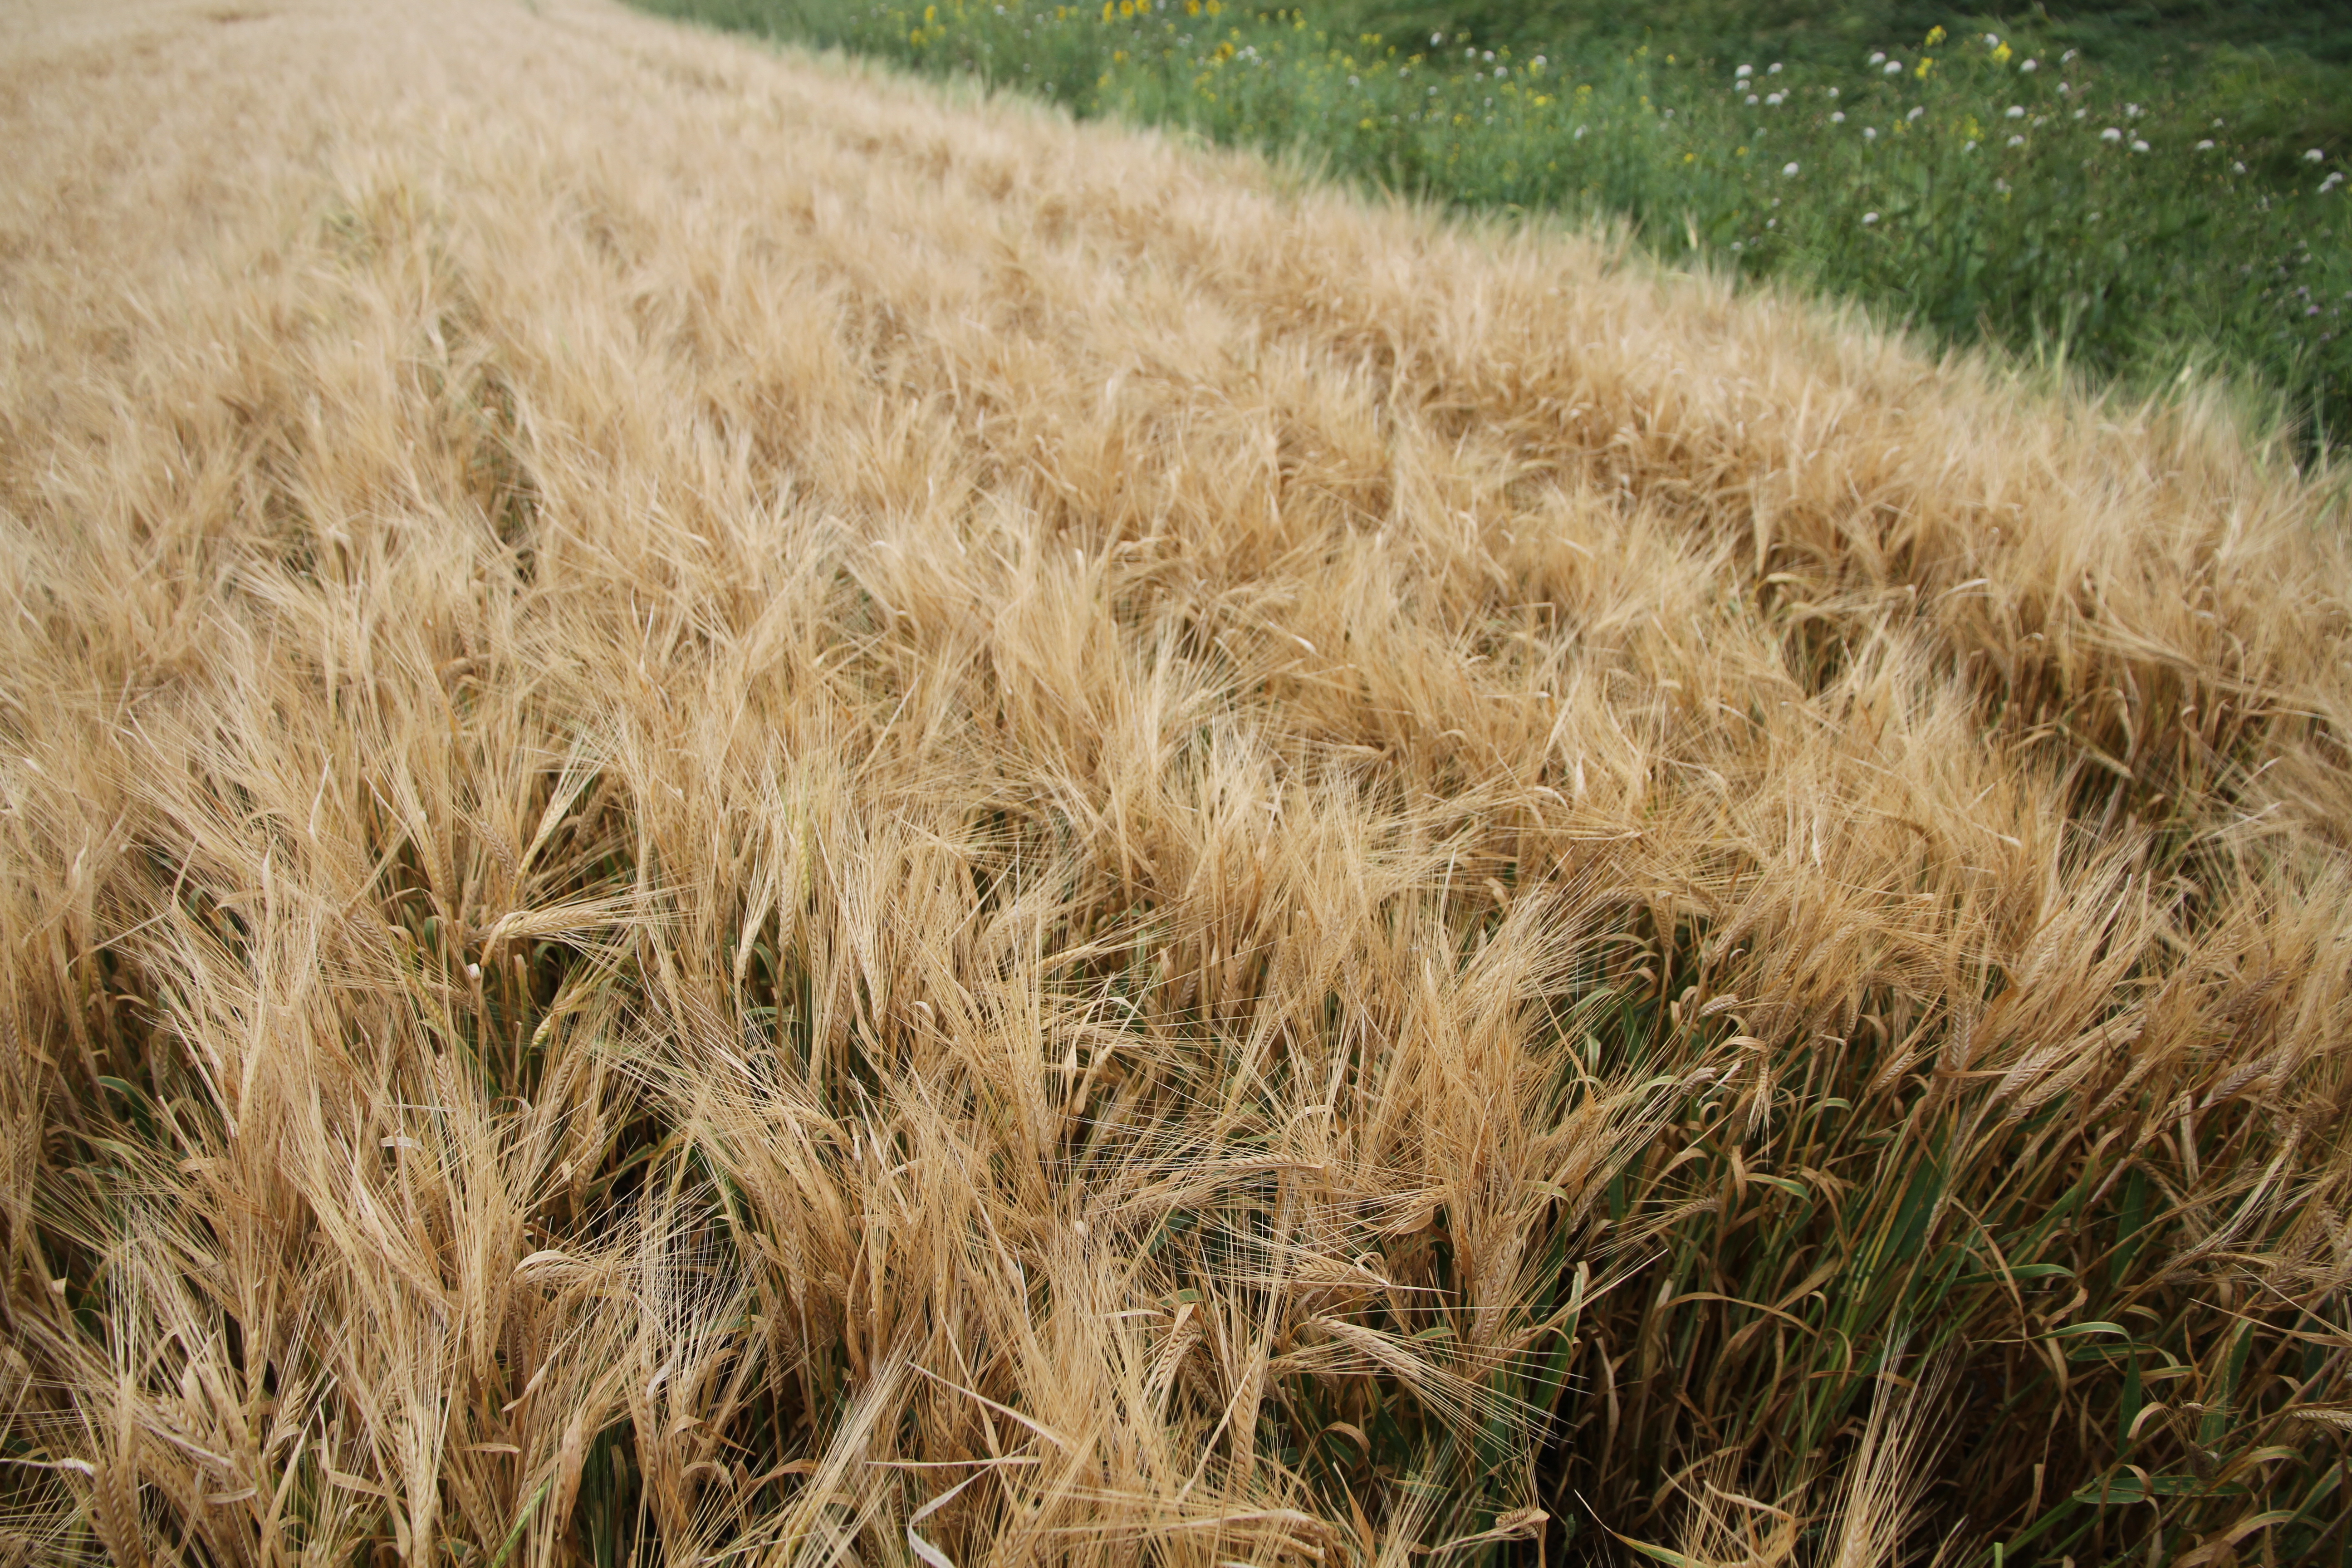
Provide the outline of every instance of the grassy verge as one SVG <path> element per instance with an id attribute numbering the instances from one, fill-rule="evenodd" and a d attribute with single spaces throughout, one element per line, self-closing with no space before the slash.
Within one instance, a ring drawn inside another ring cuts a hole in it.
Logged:
<path id="1" fill-rule="evenodd" d="M 2137 56 L 2111 64 L 2055 37 L 1930 31 L 1851 52 L 1818 45 L 1796 63 L 1622 42 L 1589 33 L 1572 54 L 1482 42 L 1440 28 L 1391 37 L 1317 12 L 1255 12 L 1213 0 L 1117 0 L 1102 5 L 906 4 L 898 0 L 652 0 L 651 9 L 876 55 L 929 73 L 970 75 L 1095 113 L 1183 127 L 1216 140 L 1298 151 L 1335 174 L 1464 206 L 1624 216 L 1666 258 L 1703 255 L 1750 277 L 1782 276 L 1864 301 L 1953 342 L 1990 342 L 2142 392 L 2212 373 L 2245 380 L 2300 426 L 2306 448 L 2341 440 L 2352 379 L 2352 240 L 2342 146 L 2299 144 L 2333 123 L 2303 111 L 2309 74 L 2248 54 L 2185 74 Z"/>
<path id="2" fill-rule="evenodd" d="M 1962 32 L 1961 21 L 2006 32 L 2023 16 L 2061 47 L 2076 47 L 2111 62 L 2176 73 L 2230 68 L 2248 56 L 2267 57 L 2282 69 L 2316 83 L 2352 64 L 2352 6 L 2336 0 L 2059 0 L 2056 5 L 1955 6 L 1945 0 L 1664 0 L 1633 8 L 1593 0 L 1349 0 L 1349 14 L 1370 26 L 1401 34 L 1473 28 L 1490 42 L 1634 44 L 1652 39 L 1747 40 L 1786 59 L 1845 61 L 1893 39 L 1920 37 L 1938 23 Z M 2303 106 L 2321 118 L 2339 121 L 2346 108 L 2322 97 Z"/>

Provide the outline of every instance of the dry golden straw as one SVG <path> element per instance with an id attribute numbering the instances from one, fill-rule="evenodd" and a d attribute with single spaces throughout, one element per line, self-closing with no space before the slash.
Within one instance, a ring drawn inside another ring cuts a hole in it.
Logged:
<path id="1" fill-rule="evenodd" d="M 2182 1328 L 2186 1373 L 2129 1395 L 2143 1441 L 2199 1427 L 2240 1321 L 2326 1338 L 2347 1282 L 2352 671 L 2340 515 L 2209 401 L 2132 411 L 2041 391 L 1796 300 L 1657 273 L 1610 241 L 1461 223 L 1306 187 L 1263 164 L 672 28 L 590 0 L 13 4 L 0 13 L 0 1014 L 1 1562 L 424 1562 L 1423 1563 L 1678 1538 L 1691 1561 L 1891 1563 L 1950 1528 L 2017 1530 L 2107 1466 L 2120 1372 L 2072 1355 L 2074 1278 Z M 1887 1185 L 1785 1142 L 1831 1096 L 1873 1150 L 1947 1149 L 1921 1232 L 1985 1279 L 1962 1343 L 1921 1321 L 1874 1397 L 1868 1334 L 1822 1326 L 1907 1259 L 1831 1226 L 1763 1285 L 1675 1238 L 1804 1194 L 1858 1214 Z M 2127 1260 L 2081 1217 L 2063 1288 L 2023 1279 L 1969 1226 L 1996 1205 L 2105 1215 L 2143 1187 L 2171 1229 Z M 2280 1443 L 2323 1451 L 2342 1356 L 2278 1338 Z M 1996 1361 L 2040 1426 L 1937 1492 L 2000 1398 Z M 1791 1437 L 1841 1355 L 1853 1402 Z"/>

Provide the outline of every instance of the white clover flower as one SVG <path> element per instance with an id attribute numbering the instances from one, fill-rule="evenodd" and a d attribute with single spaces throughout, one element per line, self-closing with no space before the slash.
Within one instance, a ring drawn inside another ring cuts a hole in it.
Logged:
<path id="1" fill-rule="evenodd" d="M 1496 58 L 1494 51 L 1490 50 L 1484 51 L 1483 58 L 1486 63 L 1493 63 Z"/>
<path id="2" fill-rule="evenodd" d="M 1753 106 L 1759 104 L 1759 100 L 1757 94 L 1749 93 L 1745 96 L 1744 101 L 1747 106 Z"/>
<path id="3" fill-rule="evenodd" d="M 1879 216 L 1875 211 L 1864 213 L 1861 222 L 1865 226 L 1874 226 L 1879 220 Z"/>
<path id="4" fill-rule="evenodd" d="M 2110 143 L 2116 143 L 2121 142 L 2123 133 L 2119 128 L 2110 127 L 2103 130 L 2100 133 L 2101 140 Z"/>
<path id="5" fill-rule="evenodd" d="M 1985 43 L 1988 48 L 1998 48 L 2000 40 L 1998 35 L 1994 33 L 1989 32 L 1983 36 Z"/>
<path id="6" fill-rule="evenodd" d="M 1548 59 L 1545 55 L 1539 54 L 1533 58 L 1532 65 L 1539 68 L 1548 66 Z"/>
<path id="7" fill-rule="evenodd" d="M 1778 106 L 1784 100 L 1784 95 L 1777 91 L 1765 96 L 1764 102 L 1769 106 Z"/>
<path id="8" fill-rule="evenodd" d="M 1777 229 L 1777 217 L 1768 218 L 1766 226 L 1768 230 L 1773 229 Z"/>
<path id="9" fill-rule="evenodd" d="M 2145 153 L 2150 151 L 2150 144 L 2144 140 L 2135 139 L 2131 144 L 2132 150 L 2138 153 Z"/>
<path id="10" fill-rule="evenodd" d="M 2013 104 L 2005 110 L 2005 117 L 2013 120 L 2023 118 L 2025 111 L 2022 106 Z"/>
<path id="11" fill-rule="evenodd" d="M 1869 65 L 1877 66 L 1886 59 L 1885 51 L 1874 51 L 1869 58 Z"/>
<path id="12" fill-rule="evenodd" d="M 1584 125 L 1580 124 L 1576 127 L 1571 140 L 1578 141 L 1582 140 L 1586 134 L 1587 129 Z"/>
<path id="13" fill-rule="evenodd" d="M 1834 100 L 1840 97 L 1840 89 L 1832 86 L 1826 89 L 1826 96 Z"/>
<path id="14" fill-rule="evenodd" d="M 2305 162 L 2316 163 L 2325 161 L 2326 154 L 2322 149 L 2313 148 L 2305 152 L 2302 155 Z"/>
<path id="15" fill-rule="evenodd" d="M 2021 134 L 2012 135 L 2007 139 L 2007 145 L 2013 148 L 2023 146 L 2026 139 Z"/>
<path id="16" fill-rule="evenodd" d="M 1994 188 L 1998 194 L 2009 194 L 2011 188 L 2006 179 L 1997 177 L 1994 184 Z"/>
<path id="17" fill-rule="evenodd" d="M 1924 106 L 1915 106 L 1906 116 L 1906 121 L 1915 122 L 1923 117 L 1926 111 Z"/>
<path id="18" fill-rule="evenodd" d="M 1747 64 L 1742 64 L 1735 70 L 1735 80 L 1750 77 L 1753 73 L 1753 66 Z"/>
<path id="19" fill-rule="evenodd" d="M 1781 172 L 1785 177 L 1795 177 L 1801 171 L 1801 164 L 1796 162 L 1791 162 L 1785 164 Z"/>
<path id="20" fill-rule="evenodd" d="M 1441 32 L 1433 32 L 1430 42 L 1433 47 L 1442 47 L 1444 42 L 1444 35 Z"/>
<path id="21" fill-rule="evenodd" d="M 2061 60 L 2062 64 L 2069 62 L 2077 56 L 2079 50 L 2073 48 L 2069 48 L 2062 54 Z"/>
<path id="22" fill-rule="evenodd" d="M 2213 149 L 2216 144 L 2210 138 L 2201 140 L 2196 143 L 2196 151 L 2209 151 Z"/>
<path id="23" fill-rule="evenodd" d="M 1774 62 L 1768 68 L 1767 75 L 1779 75 L 1784 68 L 1780 62 Z"/>
<path id="24" fill-rule="evenodd" d="M 1979 144 L 1975 140 L 1965 141 L 1962 151 L 1966 153 L 1974 151 Z"/>
<path id="25" fill-rule="evenodd" d="M 2079 109 L 2072 112 L 2072 118 L 2078 121 L 2084 120 L 2087 113 L 2086 110 Z"/>
<path id="26" fill-rule="evenodd" d="M 2038 71 L 2038 59 L 2028 58 L 2019 68 L 2021 74 L 2032 74 Z"/>
<path id="27" fill-rule="evenodd" d="M 1865 140 L 1874 141 L 1879 133 L 1875 127 L 1865 127 L 1863 133 Z"/>
<path id="28" fill-rule="evenodd" d="M 1497 66 L 1493 75 L 1497 80 L 1507 77 L 1508 67 Z"/>
<path id="29" fill-rule="evenodd" d="M 2142 107 L 2136 103 L 2127 102 L 2126 106 L 2126 114 L 2127 118 L 2139 118 L 2143 112 Z"/>
<path id="30" fill-rule="evenodd" d="M 2245 164 L 2242 162 L 2233 162 L 2232 167 L 2235 174 L 2243 174 L 2247 172 Z"/>
<path id="31" fill-rule="evenodd" d="M 1899 75 L 1904 68 L 1899 60 L 1889 59 L 1883 68 L 1883 74 L 1889 76 Z"/>
<path id="32" fill-rule="evenodd" d="M 1829 119 L 1832 124 L 1842 124 L 1846 121 L 1846 115 L 1841 110 L 1832 112 Z"/>

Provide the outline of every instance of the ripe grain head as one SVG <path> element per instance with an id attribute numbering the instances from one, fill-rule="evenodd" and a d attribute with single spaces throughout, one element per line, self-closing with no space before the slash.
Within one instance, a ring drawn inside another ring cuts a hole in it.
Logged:
<path id="1" fill-rule="evenodd" d="M 8 1428 L 43 1465 L 11 1495 L 44 1552 L 251 1560 L 381 1542 L 418 1561 L 446 1540 L 542 1563 L 626 1545 L 834 1562 L 921 1540 L 964 1561 L 1378 1557 L 1501 1531 L 1536 1506 L 1666 1534 L 1674 1473 L 1837 1527 L 1856 1562 L 1899 1550 L 1919 1467 L 1859 1355 L 1900 1343 L 1938 1279 L 1939 1349 L 1987 1367 L 2073 1321 L 2011 1271 L 2060 1267 L 2170 1324 L 2195 1379 L 2245 1376 L 2235 1314 L 2265 1289 L 2340 1321 L 2343 1068 L 2347 977 L 2345 557 L 2323 496 L 2202 404 L 2127 410 L 2039 392 L 1805 302 L 1654 273 L 1602 240 L 1447 221 L 1280 182 L 1260 165 L 656 26 L 600 5 L 347 7 L 98 6 L 12 28 L 6 69 L 0 563 L 5 574 L 0 1211 L 10 1255 Z M 2032 1226 L 2060 1203 L 2169 1214 L 2158 1242 Z M 1990 1513 L 2024 1509 L 2022 1474 L 1990 1439 L 1962 1457 Z M 2032 1418 L 2111 1416 L 2119 1376 L 2067 1378 Z"/>

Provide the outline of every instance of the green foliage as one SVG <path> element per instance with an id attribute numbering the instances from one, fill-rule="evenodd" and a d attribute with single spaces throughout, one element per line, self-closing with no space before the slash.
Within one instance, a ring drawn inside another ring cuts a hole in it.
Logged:
<path id="1" fill-rule="evenodd" d="M 2341 1563 L 2350 1528 L 2333 1442 L 2316 1430 L 2339 1383 L 2345 1340 L 2320 1300 L 2258 1302 L 2219 1259 L 2225 1213 L 2297 1133 L 2269 1112 L 2240 1100 L 2196 1116 L 2170 1142 L 2150 1136 L 2169 1106 L 2197 1103 L 2185 1082 L 2118 1053 L 2095 1079 L 2065 1086 L 1949 1069 L 1968 1047 L 1899 1005 L 1863 1007 L 1853 1035 L 1784 1056 L 1754 1042 L 1659 1135 L 1622 1188 L 1634 1229 L 1648 1216 L 1654 1260 L 1582 1313 L 1584 1384 L 1550 1459 L 1559 1481 L 1621 1531 L 1669 1538 L 1683 1503 L 1667 1478 L 1710 1450 L 1767 1503 L 1792 1506 L 1807 1477 L 1846 1461 L 1871 1401 L 1917 1380 L 1944 1389 L 1931 1499 L 2004 1563 L 2213 1562 L 2200 1543 L 2250 1539 L 2262 1562 Z M 2291 1256 L 2306 1224 L 2285 1210 L 2246 1256 Z M 1730 1006 L 1695 981 L 1676 1013 Z"/>
<path id="2" fill-rule="evenodd" d="M 653 8 L 1038 93 L 1077 112 L 1181 126 L 1220 142 L 1294 150 L 1339 175 L 1465 207 L 1626 218 L 1654 250 L 1853 297 L 1951 342 L 1989 342 L 2146 393 L 2185 374 L 2228 374 L 2278 399 L 2314 446 L 2339 440 L 2352 383 L 2352 231 L 2341 174 L 2351 145 L 2325 67 L 2229 51 L 2187 76 L 2135 58 L 2112 66 L 2044 29 L 2037 36 L 1912 34 L 1915 47 L 1822 46 L 1811 64 L 1685 52 L 1657 43 L 1560 51 L 1467 43 L 1442 28 L 1401 38 L 1335 26 L 1319 12 L 1245 13 L 1213 0 L 1078 6 L 859 0 L 652 0 Z"/>
<path id="3" fill-rule="evenodd" d="M 1635 8 L 1592 0 L 1349 0 L 1351 15 L 1397 31 L 1475 29 L 1487 43 L 1543 44 L 1586 38 L 1627 41 L 1741 40 L 1792 58 L 1828 61 L 1895 39 L 1916 38 L 1939 23 L 1955 31 L 2010 31 L 2028 25 L 2063 46 L 2081 47 L 2112 61 L 2192 68 L 2201 58 L 2229 51 L 2268 51 L 2336 66 L 2352 65 L 2352 6 L 2342 0 L 2058 0 L 2053 5 L 1956 6 L 1935 0 L 1654 0 Z"/>

